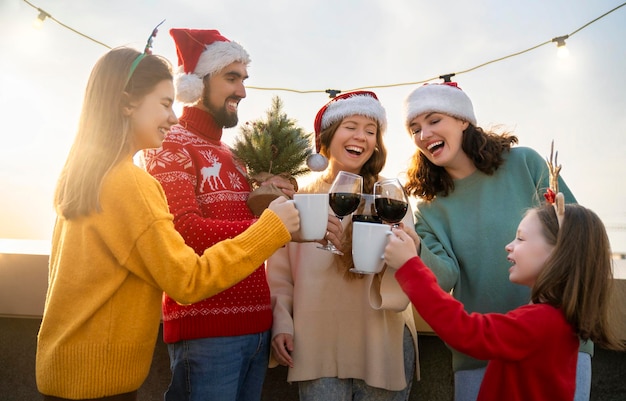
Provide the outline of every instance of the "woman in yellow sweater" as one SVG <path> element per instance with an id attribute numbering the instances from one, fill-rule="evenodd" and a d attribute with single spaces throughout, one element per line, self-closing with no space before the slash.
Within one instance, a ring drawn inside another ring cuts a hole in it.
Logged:
<path id="1" fill-rule="evenodd" d="M 245 278 L 277 249 L 291 240 L 291 233 L 299 229 L 298 211 L 284 198 L 277 199 L 248 230 L 236 237 L 217 244 L 198 256 L 175 230 L 164 193 L 159 183 L 146 172 L 133 164 L 133 155 L 141 149 L 159 147 L 164 136 L 177 119 L 172 109 L 174 94 L 171 67 L 167 60 L 149 53 L 149 43 L 144 54 L 129 48 L 118 48 L 107 53 L 95 65 L 88 82 L 77 135 L 59 179 L 54 201 L 58 216 L 54 229 L 49 271 L 49 283 L 43 318 L 38 337 L 36 364 L 37 387 L 46 400 L 73 399 L 136 400 L 138 389 L 148 375 L 161 317 L 161 299 L 163 291 L 180 303 L 194 303 L 226 289 Z"/>

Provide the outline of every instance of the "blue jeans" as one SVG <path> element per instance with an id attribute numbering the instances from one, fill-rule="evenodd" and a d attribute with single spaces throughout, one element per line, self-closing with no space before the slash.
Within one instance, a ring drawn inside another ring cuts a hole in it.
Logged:
<path id="1" fill-rule="evenodd" d="M 590 397 L 591 381 L 591 374 L 592 370 L 591 363 L 591 355 L 583 352 L 579 352 L 578 355 L 576 379 L 576 388 L 574 401 L 589 401 Z"/>
<path id="2" fill-rule="evenodd" d="M 415 349 L 413 339 L 409 329 L 405 326 L 404 330 L 403 345 L 404 362 L 407 385 L 405 389 L 398 391 L 392 391 L 380 388 L 370 386 L 360 379 L 340 379 L 336 377 L 328 377 L 312 380 L 299 382 L 299 397 L 300 401 L 316 401 L 320 400 L 339 401 L 406 401 L 409 397 L 415 372 Z"/>
<path id="3" fill-rule="evenodd" d="M 459 370 L 454 373 L 454 401 L 476 401 L 478 394 L 486 368 L 482 368 L 469 370 Z"/>
<path id="4" fill-rule="evenodd" d="M 260 333 L 240 336 L 207 338 L 191 340 L 185 340 L 172 344 L 168 344 L 168 350 L 170 358 L 170 367 L 172 374 L 171 382 L 164 398 L 167 401 L 256 401 L 260 401 L 269 358 L 270 341 L 270 331 Z"/>
<path id="5" fill-rule="evenodd" d="M 480 387 L 486 368 L 481 368 L 472 370 L 462 370 L 455 372 L 454 376 L 455 384 L 455 392 L 454 401 L 476 401 Z M 591 356 L 583 352 L 579 352 L 578 357 L 576 375 L 576 382 L 575 401 L 588 401 L 590 397 L 591 379 Z"/>

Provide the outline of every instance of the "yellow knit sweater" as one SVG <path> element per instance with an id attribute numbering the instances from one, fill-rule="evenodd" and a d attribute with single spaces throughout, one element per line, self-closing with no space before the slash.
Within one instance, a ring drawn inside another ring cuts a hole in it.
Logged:
<path id="1" fill-rule="evenodd" d="M 58 218 L 54 229 L 49 271 L 49 283 L 43 318 L 38 337 L 36 364 L 37 387 L 41 393 L 70 399 L 103 397 L 138 390 L 149 371 L 161 316 L 161 299 L 163 290 L 180 303 L 194 303 L 226 289 L 240 281 L 255 270 L 277 249 L 289 241 L 291 236 L 274 212 L 266 210 L 255 224 L 234 239 L 224 241 L 206 250 L 201 257 L 186 245 L 174 227 L 163 190 L 155 179 L 128 160 L 117 165 L 106 177 L 100 194 L 102 212 L 72 220 Z"/>

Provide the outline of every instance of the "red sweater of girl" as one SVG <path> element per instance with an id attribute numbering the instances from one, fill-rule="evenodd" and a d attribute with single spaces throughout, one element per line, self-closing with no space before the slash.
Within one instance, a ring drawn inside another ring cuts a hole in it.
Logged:
<path id="1" fill-rule="evenodd" d="M 489 313 L 485 314 L 467 313 L 462 304 L 440 288 L 434 275 L 418 256 L 405 263 L 396 273 L 396 278 L 419 313 L 441 339 L 450 346 L 477 359 L 489 360 L 478 397 L 479 401 L 495 400 L 524 401 L 570 401 L 574 398 L 579 340 L 561 310 L 546 304 L 531 304 L 520 307 L 505 314 Z"/>
<path id="2" fill-rule="evenodd" d="M 173 215 L 176 228 L 188 244 L 200 255 L 208 247 L 222 240 L 234 237 L 252 224 L 256 220 L 246 203 L 250 190 L 245 169 L 235 161 L 229 147 L 221 142 L 222 128 L 216 125 L 211 115 L 195 107 L 185 107 L 178 125 L 173 126 L 160 148 L 145 152 L 146 168 L 161 184 L 166 194 L 170 210 Z M 192 339 L 222 336 L 232 336 L 263 332 L 271 328 L 272 318 L 269 289 L 263 264 L 254 273 L 233 287 L 212 297 L 191 305 L 180 305 L 165 294 L 163 301 L 163 320 L 164 342 L 169 343 Z"/>

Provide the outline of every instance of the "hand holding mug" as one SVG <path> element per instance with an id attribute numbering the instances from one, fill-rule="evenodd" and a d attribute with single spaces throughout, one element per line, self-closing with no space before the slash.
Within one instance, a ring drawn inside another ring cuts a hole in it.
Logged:
<path id="1" fill-rule="evenodd" d="M 298 231 L 300 227 L 300 222 L 299 213 L 295 206 L 284 197 L 280 196 L 274 200 L 269 204 L 268 209 L 274 212 L 279 218 L 285 226 L 288 231 L 293 234 L 293 233 Z"/>
<path id="2" fill-rule="evenodd" d="M 384 259 L 386 264 L 392 268 L 397 269 L 399 268 L 411 258 L 417 256 L 416 244 L 411 236 L 402 230 L 397 228 L 393 228 L 388 242 L 384 250 Z"/>

